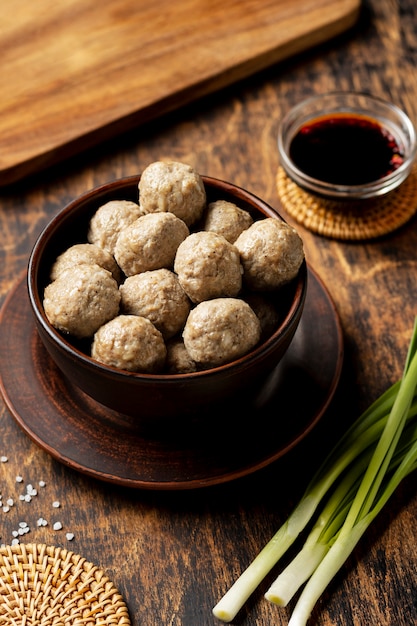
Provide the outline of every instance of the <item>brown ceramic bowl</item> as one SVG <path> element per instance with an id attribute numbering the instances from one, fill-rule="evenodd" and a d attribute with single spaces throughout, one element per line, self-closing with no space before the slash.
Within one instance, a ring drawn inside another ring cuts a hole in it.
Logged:
<path id="1" fill-rule="evenodd" d="M 86 347 L 75 343 L 52 327 L 45 315 L 42 304 L 44 289 L 48 282 L 51 265 L 57 256 L 74 243 L 87 242 L 87 230 L 90 219 L 99 206 L 110 200 L 124 199 L 137 201 L 139 176 L 133 176 L 103 185 L 84 194 L 69 204 L 53 218 L 40 235 L 31 254 L 28 267 L 28 289 L 30 302 L 39 335 L 49 354 L 69 381 L 101 404 L 120 413 L 135 417 L 143 423 L 165 420 L 169 422 L 183 420 L 190 416 L 197 417 L 208 412 L 213 415 L 218 408 L 243 406 L 248 395 L 252 396 L 287 351 L 299 323 L 304 304 L 307 285 L 307 269 L 304 261 L 296 279 L 280 293 L 281 322 L 270 337 L 243 357 L 224 365 L 200 372 L 173 375 L 132 373 L 101 364 L 91 358 Z M 251 193 L 229 183 L 203 176 L 208 201 L 219 199 L 228 200 L 249 211 L 255 219 L 270 217 L 282 219 L 272 208 Z"/>

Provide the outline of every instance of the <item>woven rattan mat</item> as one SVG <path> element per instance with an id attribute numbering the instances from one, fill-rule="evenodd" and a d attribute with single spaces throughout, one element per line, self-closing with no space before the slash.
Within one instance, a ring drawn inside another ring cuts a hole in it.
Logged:
<path id="1" fill-rule="evenodd" d="M 39 625 L 52 626 L 130 626 L 128 610 L 121 596 L 106 575 L 94 565 L 83 558 L 67 550 L 41 544 L 20 544 L 0 548 L 0 625 L 5 626 Z"/>
<path id="2" fill-rule="evenodd" d="M 417 165 L 415 165 L 408 177 L 398 188 L 385 195 L 378 198 L 353 201 L 332 201 L 310 193 L 301 188 L 287 175 L 282 167 L 278 167 L 277 180 L 277 189 L 280 200 L 285 211 L 300 224 L 312 231 L 326 237 L 343 240 L 360 240 L 376 238 L 387 234 L 404 225 L 417 211 Z"/>

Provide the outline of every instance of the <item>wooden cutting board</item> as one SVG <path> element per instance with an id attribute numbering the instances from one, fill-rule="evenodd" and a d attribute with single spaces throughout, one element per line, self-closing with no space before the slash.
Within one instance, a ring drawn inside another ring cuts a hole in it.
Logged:
<path id="1" fill-rule="evenodd" d="M 360 0 L 154 0 L 146 2 L 139 0 L 14 0 L 1 2 L 0 11 L 0 82 L 2 90 L 0 101 L 0 184 L 5 185 L 111 137 L 254 73 L 289 56 L 329 39 L 354 25 L 360 9 Z"/>

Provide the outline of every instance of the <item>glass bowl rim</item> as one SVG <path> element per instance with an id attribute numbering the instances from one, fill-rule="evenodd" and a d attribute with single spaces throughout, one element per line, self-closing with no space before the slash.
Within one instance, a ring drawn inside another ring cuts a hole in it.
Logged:
<path id="1" fill-rule="evenodd" d="M 406 112 L 394 103 L 366 92 L 356 91 L 333 91 L 314 95 L 301 101 L 288 110 L 282 119 L 279 125 L 277 142 L 280 164 L 291 179 L 306 190 L 327 197 L 335 199 L 366 199 L 386 194 L 396 188 L 406 179 L 410 172 L 417 153 L 417 139 L 415 127 Z M 381 113 L 376 111 L 384 111 L 390 115 L 391 125 L 386 124 L 390 129 L 395 125 L 402 139 L 405 153 L 404 161 L 397 169 L 385 176 L 370 182 L 358 185 L 345 185 L 329 183 L 310 176 L 296 166 L 290 157 L 288 148 L 291 140 L 298 129 L 308 121 L 333 113 L 350 112 L 374 119 L 384 126 Z M 366 107 L 360 106 L 359 102 L 366 103 Z"/>

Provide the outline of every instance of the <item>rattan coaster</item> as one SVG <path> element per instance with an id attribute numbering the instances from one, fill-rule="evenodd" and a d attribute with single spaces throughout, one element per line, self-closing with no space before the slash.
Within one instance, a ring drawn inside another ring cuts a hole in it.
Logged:
<path id="1" fill-rule="evenodd" d="M 95 566 L 81 557 L 67 550 L 41 544 L 20 544 L 0 548 L 0 626 L 119 626 L 130 625 L 128 611 L 123 599 L 106 575 Z"/>
<path id="2" fill-rule="evenodd" d="M 352 201 L 332 201 L 310 193 L 301 188 L 287 175 L 282 167 L 278 167 L 277 180 L 277 188 L 279 197 L 285 211 L 300 224 L 312 231 L 326 237 L 343 240 L 360 240 L 376 238 L 387 234 L 404 225 L 417 211 L 417 165 L 415 165 L 407 178 L 398 188 L 380 198 Z"/>

